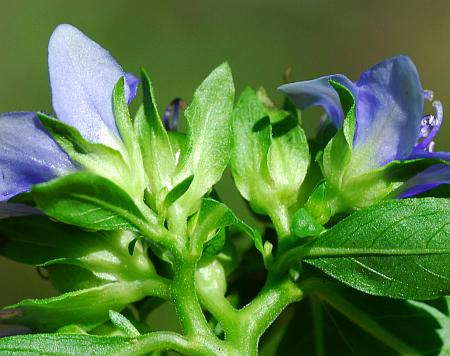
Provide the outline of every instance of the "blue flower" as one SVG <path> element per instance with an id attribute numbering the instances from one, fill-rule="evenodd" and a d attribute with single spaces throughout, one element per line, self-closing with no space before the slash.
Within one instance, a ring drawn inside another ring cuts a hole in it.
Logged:
<path id="1" fill-rule="evenodd" d="M 120 66 L 107 51 L 71 25 L 60 25 L 54 31 L 49 42 L 48 53 L 49 72 L 53 107 L 58 119 L 78 129 L 84 138 L 92 142 L 103 144 L 119 150 L 123 144 L 115 122 L 112 104 L 112 95 L 114 87 L 121 77 L 125 77 L 125 97 L 130 102 L 136 94 L 138 80 L 130 74 L 124 72 Z M 35 112 L 14 112 L 0 114 L 0 145 L 2 149 L 0 156 L 0 216 L 24 214 L 29 210 L 22 207 L 4 202 L 17 194 L 29 191 L 32 185 L 48 181 L 55 178 L 78 170 L 79 166 L 70 159 L 44 128 Z"/>
<path id="2" fill-rule="evenodd" d="M 337 129 L 343 127 L 344 115 L 338 94 L 328 81 L 333 80 L 345 86 L 355 97 L 356 120 L 351 159 L 346 173 L 347 177 L 361 177 L 379 169 L 394 161 L 404 161 L 422 158 L 438 159 L 450 162 L 450 152 L 434 152 L 434 139 L 441 125 L 443 117 L 442 104 L 438 101 L 433 101 L 432 91 L 423 90 L 416 67 L 407 56 L 398 56 L 379 63 L 362 74 L 357 82 L 353 83 L 343 75 L 330 75 L 313 80 L 282 85 L 279 89 L 288 95 L 301 110 L 310 106 L 321 106 Z M 402 197 L 415 195 L 442 184 L 450 184 L 450 165 L 443 163 L 427 169 L 409 180 L 400 189 Z M 424 103 L 431 100 L 436 112 L 432 115 L 423 115 Z"/>

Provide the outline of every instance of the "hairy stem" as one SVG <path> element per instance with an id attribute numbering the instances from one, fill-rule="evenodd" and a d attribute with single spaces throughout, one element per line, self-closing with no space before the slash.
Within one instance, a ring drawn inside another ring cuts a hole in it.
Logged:
<path id="1" fill-rule="evenodd" d="M 191 258 L 187 258 L 176 267 L 175 274 L 172 286 L 172 292 L 173 302 L 176 308 L 177 313 L 180 319 L 183 331 L 187 335 L 192 335 L 197 334 L 214 336 L 207 323 L 206 319 L 202 311 L 196 292 L 195 283 L 196 259 Z"/>
<path id="2" fill-rule="evenodd" d="M 238 320 L 239 324 L 239 328 L 234 328 L 227 336 L 226 340 L 233 344 L 236 348 L 248 355 L 256 355 L 260 337 L 290 303 L 300 300 L 304 294 L 295 284 L 288 280 L 278 281 L 273 281 L 269 278 L 268 282 L 265 287 L 253 301 L 239 311 L 239 315 Z"/>

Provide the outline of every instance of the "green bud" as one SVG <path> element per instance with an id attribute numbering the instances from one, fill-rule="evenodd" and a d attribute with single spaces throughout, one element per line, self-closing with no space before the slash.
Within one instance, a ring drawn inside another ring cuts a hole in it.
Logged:
<path id="1" fill-rule="evenodd" d="M 281 206 L 285 209 L 293 207 L 297 204 L 300 187 L 305 177 L 310 160 L 307 139 L 299 124 L 299 119 L 286 111 L 276 109 L 262 90 L 257 93 L 248 87 L 241 95 L 233 113 L 233 122 L 234 142 L 231 163 L 233 177 L 241 194 L 256 212 L 271 215 Z"/>
<path id="2" fill-rule="evenodd" d="M 204 294 L 209 295 L 218 295 L 222 296 L 225 295 L 227 287 L 226 276 L 225 271 L 221 263 L 217 259 L 209 258 L 205 258 L 200 261 L 196 273 L 196 282 L 197 288 L 201 289 Z"/>

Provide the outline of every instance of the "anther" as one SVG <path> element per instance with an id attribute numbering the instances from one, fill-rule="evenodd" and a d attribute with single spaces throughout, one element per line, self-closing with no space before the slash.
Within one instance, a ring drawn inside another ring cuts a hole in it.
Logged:
<path id="1" fill-rule="evenodd" d="M 433 101 L 434 96 L 434 92 L 430 90 L 424 90 L 423 93 L 423 98 L 426 100 L 431 101 L 429 102 Z"/>
<path id="2" fill-rule="evenodd" d="M 435 115 L 431 115 L 431 114 L 423 116 L 421 122 L 421 126 L 420 130 L 417 145 L 416 143 L 415 148 L 426 150 L 430 152 L 434 149 L 434 144 L 433 139 L 437 134 L 439 130 L 442 123 L 443 117 L 443 109 L 441 101 L 433 101 L 432 104 L 435 109 Z M 420 138 L 423 140 L 419 142 Z"/>

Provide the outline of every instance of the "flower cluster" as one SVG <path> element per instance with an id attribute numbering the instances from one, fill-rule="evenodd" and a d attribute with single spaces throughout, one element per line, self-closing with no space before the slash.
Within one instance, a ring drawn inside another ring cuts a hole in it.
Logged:
<path id="1" fill-rule="evenodd" d="M 355 188 L 352 181 L 362 184 L 363 178 L 393 162 L 404 162 L 422 159 L 434 160 L 430 167 L 418 172 L 403 184 L 395 187 L 397 197 L 408 197 L 422 193 L 439 185 L 450 183 L 450 152 L 434 152 L 434 139 L 443 121 L 443 109 L 440 101 L 433 101 L 433 93 L 422 88 L 417 70 L 411 59 L 405 56 L 398 56 L 379 63 L 362 74 L 356 83 L 341 74 L 330 75 L 313 80 L 282 85 L 280 89 L 290 97 L 301 110 L 311 106 L 321 106 L 326 112 L 327 118 L 338 131 L 344 125 L 345 115 L 338 93 L 329 81 L 338 83 L 347 89 L 353 97 L 355 109 L 353 113 L 355 120 L 353 129 L 351 158 L 339 169 L 345 172 L 341 177 L 338 188 L 341 195 L 352 194 L 351 190 Z M 363 206 L 368 199 L 373 203 L 366 193 L 351 199 L 350 208 Z M 425 101 L 432 101 L 436 114 L 423 114 Z M 387 190 L 375 197 L 375 201 L 385 198 L 391 191 Z M 324 174 L 326 179 L 328 173 L 325 166 Z M 367 185 L 364 189 L 370 190 Z"/>
<path id="2" fill-rule="evenodd" d="M 259 339 L 266 330 L 269 349 L 279 346 L 276 354 L 286 354 L 283 344 L 310 354 L 325 354 L 330 346 L 338 354 L 360 353 L 345 343 L 335 350 L 333 335 L 357 335 L 350 320 L 382 346 L 375 351 L 383 355 L 388 345 L 396 354 L 428 354 L 430 350 L 449 349 L 448 340 L 438 335 L 435 324 L 450 328 L 448 318 L 430 305 L 406 301 L 439 298 L 450 294 L 450 206 L 438 186 L 450 184 L 450 152 L 434 152 L 435 139 L 443 120 L 442 103 L 433 99 L 433 92 L 423 89 L 416 69 L 410 58 L 402 56 L 389 59 L 364 72 L 355 84 L 343 75 L 332 75 L 309 81 L 283 85 L 280 89 L 287 94 L 282 108 L 276 107 L 264 90 L 245 89 L 235 104 L 235 89 L 230 68 L 226 62 L 214 69 L 196 90 L 185 111 L 183 100 L 175 98 L 160 118 L 149 75 L 142 68 L 140 80 L 125 72 L 108 52 L 71 25 L 59 25 L 50 38 L 48 58 L 54 117 L 40 112 L 0 113 L 0 256 L 47 269 L 49 278 L 61 295 L 40 300 L 28 299 L 0 309 L 0 325 L 15 325 L 3 335 L 34 332 L 0 339 L 0 353 L 54 354 L 67 353 L 142 355 L 171 349 L 187 355 L 257 355 Z M 237 190 L 265 225 L 264 234 L 239 218 L 214 189 L 228 166 Z M 173 304 L 183 333 L 150 331 L 148 316 L 162 301 Z M 308 139 L 301 125 L 301 110 L 314 105 L 323 107 L 326 114 L 317 138 Z M 436 342 L 429 347 L 407 332 L 399 333 L 389 325 L 393 314 Z M 129 108 L 140 83 L 144 97 L 134 116 Z M 350 319 L 335 331 L 333 308 Z M 268 327 L 292 303 L 279 330 Z M 385 310 L 385 298 L 396 298 L 393 309 Z M 430 101 L 436 113 L 424 115 L 424 105 Z M 186 128 L 185 132 L 177 130 L 181 119 Z M 431 197 L 402 199 L 423 194 Z M 304 335 L 297 337 L 300 323 Z"/>

